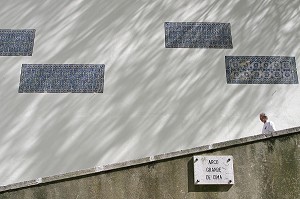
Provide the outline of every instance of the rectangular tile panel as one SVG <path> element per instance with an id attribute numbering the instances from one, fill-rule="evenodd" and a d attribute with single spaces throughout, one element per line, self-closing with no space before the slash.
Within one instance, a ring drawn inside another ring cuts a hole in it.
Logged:
<path id="1" fill-rule="evenodd" d="M 165 22 L 164 27 L 165 25 L 165 47 L 168 48 L 223 48 L 228 49 L 233 48 L 232 41 L 231 31 L 230 27 L 230 23 L 218 23 L 210 22 L 212 23 L 202 22 Z"/>
<path id="2" fill-rule="evenodd" d="M 105 65 L 101 64 L 23 64 L 22 67 L 21 72 L 19 89 L 19 93 L 103 93 Z"/>
<path id="3" fill-rule="evenodd" d="M 225 56 L 226 71 L 227 83 L 230 84 L 298 84 L 298 79 L 296 66 L 295 57 L 278 56 Z"/>
<path id="4" fill-rule="evenodd" d="M 34 45 L 35 31 L 34 29 L 0 29 L 0 56 L 32 56 L 33 48 Z"/>

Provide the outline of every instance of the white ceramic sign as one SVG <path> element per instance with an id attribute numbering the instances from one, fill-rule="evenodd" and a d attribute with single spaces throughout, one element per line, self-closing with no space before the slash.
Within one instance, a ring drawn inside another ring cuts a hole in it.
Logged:
<path id="1" fill-rule="evenodd" d="M 194 184 L 199 185 L 225 184 L 234 184 L 233 158 L 232 156 L 195 156 L 193 157 L 194 165 Z"/>

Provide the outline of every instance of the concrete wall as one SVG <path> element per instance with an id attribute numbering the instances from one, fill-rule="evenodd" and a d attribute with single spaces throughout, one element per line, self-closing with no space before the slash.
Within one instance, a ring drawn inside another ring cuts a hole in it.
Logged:
<path id="1" fill-rule="evenodd" d="M 72 177 L 74 178 L 67 179 L 71 174 L 40 179 L 39 185 L 25 188 L 21 188 L 29 185 L 29 181 L 23 184 L 16 184 L 9 187 L 0 187 L 0 199 L 6 199 L 10 198 L 19 199 L 39 199 L 43 198 L 52 199 L 68 199 L 70 198 L 83 199 L 87 198 L 92 199 L 101 198 L 118 199 L 122 198 L 139 199 L 194 199 L 198 198 L 213 199 L 223 198 L 242 199 L 269 199 L 280 198 L 295 199 L 300 198 L 300 161 L 299 157 L 300 151 L 300 127 L 265 136 L 259 135 L 217 144 L 159 156 L 155 156 L 150 160 L 143 159 L 112 166 L 107 170 L 99 173 L 90 171 L 89 175 L 83 176 L 79 176 L 89 172 L 88 170 L 79 172 Z M 234 159 L 234 169 L 235 185 L 213 185 L 207 186 L 194 185 L 193 180 L 193 166 L 192 159 L 193 155 L 233 155 Z M 194 153 L 196 150 L 201 152 Z"/>
<path id="2" fill-rule="evenodd" d="M 0 57 L 0 185 L 101 165 L 143 157 L 256 134 L 260 133 L 262 125 L 258 119 L 258 114 L 263 111 L 267 112 L 279 130 L 300 125 L 299 111 L 300 89 L 298 85 L 226 85 L 224 55 L 271 55 L 294 56 L 299 63 L 300 57 L 300 35 L 299 12 L 300 2 L 296 0 L 223 0 L 191 0 L 187 1 L 171 0 L 129 0 L 125 1 L 113 0 L 65 0 L 25 1 L 21 0 L 7 1 L 1 0 L 0 13 L 0 28 L 32 28 L 37 29 L 33 57 Z M 104 94 L 18 94 L 21 63 L 31 64 L 56 63 L 97 63 L 106 65 Z M 234 49 L 165 49 L 164 44 L 164 25 L 166 21 L 226 22 L 231 24 Z"/>

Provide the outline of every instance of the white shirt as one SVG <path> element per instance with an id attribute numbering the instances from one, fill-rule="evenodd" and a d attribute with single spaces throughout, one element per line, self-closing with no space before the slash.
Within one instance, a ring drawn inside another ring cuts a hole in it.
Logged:
<path id="1" fill-rule="evenodd" d="M 276 131 L 274 123 L 271 121 L 266 121 L 263 126 L 262 131 L 263 134 L 266 134 L 271 133 L 275 131 Z"/>

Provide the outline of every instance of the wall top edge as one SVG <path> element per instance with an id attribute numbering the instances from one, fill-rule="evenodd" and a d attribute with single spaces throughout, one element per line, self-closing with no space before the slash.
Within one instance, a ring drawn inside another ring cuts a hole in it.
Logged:
<path id="1" fill-rule="evenodd" d="M 287 136 L 293 134 L 300 133 L 300 126 L 274 132 L 270 134 L 262 134 L 241 138 L 202 146 L 189 149 L 172 152 L 138 159 L 117 163 L 100 166 L 97 166 L 92 168 L 75 171 L 70 172 L 46 177 L 39 178 L 32 180 L 15 183 L 2 186 L 0 186 L 0 193 L 33 186 L 48 183 L 52 183 L 58 181 L 79 177 L 83 177 L 86 175 L 90 175 L 113 170 L 129 167 L 135 166 L 148 163 L 182 157 L 195 154 L 197 153 L 206 152 L 214 150 L 236 146 L 265 140 L 275 137 Z"/>

